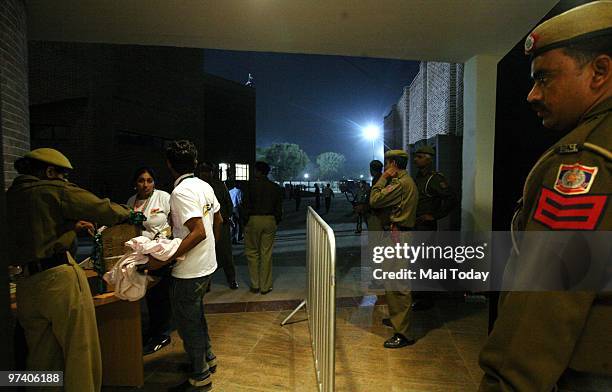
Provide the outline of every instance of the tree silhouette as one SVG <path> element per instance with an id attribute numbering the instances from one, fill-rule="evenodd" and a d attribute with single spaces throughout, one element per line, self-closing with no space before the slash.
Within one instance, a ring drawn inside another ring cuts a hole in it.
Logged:
<path id="1" fill-rule="evenodd" d="M 271 166 L 274 179 L 278 181 L 294 180 L 309 162 L 309 159 L 307 155 L 297 144 L 287 143 L 276 143 L 265 149 L 265 161 Z"/>
<path id="2" fill-rule="evenodd" d="M 344 155 L 334 152 L 324 152 L 317 156 L 316 161 L 319 167 L 319 173 L 322 178 L 329 178 L 334 175 L 338 174 L 343 167 L 346 160 Z"/>

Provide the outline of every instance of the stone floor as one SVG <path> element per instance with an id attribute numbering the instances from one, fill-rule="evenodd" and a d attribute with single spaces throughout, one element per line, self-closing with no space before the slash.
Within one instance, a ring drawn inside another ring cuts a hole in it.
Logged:
<path id="1" fill-rule="evenodd" d="M 381 344 L 393 333 L 380 322 L 387 312 L 380 291 L 367 290 L 360 282 L 360 235 L 354 235 L 350 204 L 338 199 L 329 215 L 324 216 L 334 230 L 337 246 L 336 277 L 336 390 L 349 392 L 368 391 L 474 391 L 481 376 L 476 358 L 486 335 L 488 312 L 486 302 L 466 303 L 463 298 L 450 295 L 436 301 L 436 306 L 429 311 L 413 313 L 412 331 L 418 340 L 414 346 L 394 350 L 384 349 Z M 250 293 L 248 273 L 242 245 L 235 245 L 233 251 L 240 289 L 229 290 L 222 270 L 213 275 L 212 291 L 205 296 L 207 318 L 213 347 L 218 359 L 218 370 L 213 376 L 214 391 L 318 391 L 306 312 L 300 310 L 289 324 L 281 328 L 280 324 L 306 295 L 305 216 L 303 209 L 296 213 L 286 206 L 288 215 L 277 233 L 273 258 L 274 291 L 266 295 Z M 161 391 L 184 380 L 186 376 L 179 371 L 179 364 L 187 361 L 179 336 L 174 331 L 171 345 L 145 358 L 145 385 L 139 391 Z M 124 391 L 135 389 L 104 387 L 103 391 Z"/>
<path id="2" fill-rule="evenodd" d="M 482 374 L 477 364 L 478 353 L 486 335 L 487 308 L 485 303 L 466 303 L 459 299 L 444 299 L 436 301 L 436 307 L 428 311 L 414 313 L 413 331 L 418 340 L 414 346 L 393 350 L 382 348 L 383 342 L 392 332 L 381 324 L 387 306 L 374 304 L 376 297 L 364 297 L 359 304 L 338 308 L 336 316 L 336 391 L 474 391 Z M 290 324 L 281 327 L 280 322 L 289 314 L 289 310 L 277 311 L 208 314 L 207 318 L 214 349 L 218 359 L 218 370 L 213 377 L 214 391 L 316 391 L 317 387 L 306 314 L 302 311 L 297 313 Z M 155 354 L 145 357 L 145 391 L 161 391 L 182 381 L 186 375 L 179 372 L 179 364 L 186 361 L 180 338 L 174 332 L 172 344 Z M 104 388 L 105 391 L 123 391 L 129 388 Z"/>

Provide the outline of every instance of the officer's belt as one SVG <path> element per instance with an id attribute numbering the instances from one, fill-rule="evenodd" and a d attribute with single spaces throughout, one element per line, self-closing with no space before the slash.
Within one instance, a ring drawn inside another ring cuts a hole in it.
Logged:
<path id="1" fill-rule="evenodd" d="M 36 261 L 30 262 L 22 266 L 23 270 L 22 277 L 29 277 L 49 269 L 62 265 L 69 263 L 67 256 L 64 254 L 56 254 L 48 258 L 42 259 Z"/>

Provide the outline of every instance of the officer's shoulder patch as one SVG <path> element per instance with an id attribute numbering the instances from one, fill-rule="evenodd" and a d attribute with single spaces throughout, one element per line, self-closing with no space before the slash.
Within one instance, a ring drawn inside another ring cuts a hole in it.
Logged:
<path id="1" fill-rule="evenodd" d="M 608 195 L 564 196 L 546 188 L 542 188 L 533 217 L 534 220 L 553 230 L 595 230 L 608 202 Z"/>
<path id="2" fill-rule="evenodd" d="M 554 186 L 554 190 L 562 194 L 569 195 L 585 194 L 588 193 L 593 183 L 598 171 L 598 167 L 585 166 L 578 163 L 573 164 L 561 164 L 559 167 Z"/>

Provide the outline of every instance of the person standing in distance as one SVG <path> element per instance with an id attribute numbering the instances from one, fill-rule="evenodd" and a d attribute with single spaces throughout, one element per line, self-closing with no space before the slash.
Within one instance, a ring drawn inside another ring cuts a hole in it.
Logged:
<path id="1" fill-rule="evenodd" d="M 33 371 L 63 371 L 64 389 L 69 392 L 96 391 L 101 390 L 102 374 L 102 365 L 94 305 L 85 273 L 76 263 L 72 255 L 76 250 L 77 232 L 88 230 L 93 235 L 94 226 L 90 222 L 109 226 L 128 220 L 129 210 L 106 199 L 100 199 L 91 193 L 67 181 L 67 176 L 73 169 L 69 160 L 59 151 L 49 148 L 40 148 L 31 151 L 15 162 L 15 167 L 20 174 L 13 182 L 7 192 L 7 221 L 11 228 L 9 242 L 10 263 L 23 269 L 17 280 L 17 317 L 24 330 L 28 348 L 27 369 Z"/>
<path id="2" fill-rule="evenodd" d="M 215 165 L 206 161 L 199 166 L 199 176 L 212 187 L 216 197 L 220 204 L 220 211 L 223 221 L 221 231 L 221 236 L 216 242 L 216 254 L 218 263 L 223 268 L 228 286 L 233 290 L 238 289 L 238 284 L 236 281 L 236 274 L 232 251 L 232 244 L 230 222 L 233 210 L 233 204 L 230 194 L 225 185 L 216 175 Z"/>
<path id="3" fill-rule="evenodd" d="M 384 231 L 384 226 L 389 227 L 390 225 L 389 219 L 391 212 L 391 207 L 383 208 L 378 208 L 380 209 L 369 207 L 368 226 L 368 232 L 380 232 Z M 372 178 L 372 187 L 376 184 L 383 174 L 383 163 L 378 160 L 372 160 L 369 165 Z M 371 199 L 371 188 L 369 197 Z"/>
<path id="4" fill-rule="evenodd" d="M 385 170 L 371 189 L 369 204 L 371 208 L 378 209 L 390 208 L 389 225 L 384 227 L 385 231 L 395 232 L 410 231 L 414 228 L 416 217 L 416 209 L 418 201 L 418 193 L 415 183 L 406 170 L 408 162 L 408 154 L 402 150 L 390 150 L 385 153 Z M 410 324 L 411 300 L 411 294 L 409 290 L 387 290 L 386 295 L 389 311 L 389 319 L 384 319 L 383 323 L 394 328 L 394 335 L 383 344 L 385 348 L 398 348 L 414 344 L 415 340 L 408 336 Z"/>
<path id="5" fill-rule="evenodd" d="M 220 213 L 220 206 L 211 186 L 194 175 L 197 163 L 197 149 L 191 141 L 184 140 L 170 142 L 166 149 L 166 157 L 167 165 L 175 181 L 170 201 L 173 236 L 183 240 L 171 259 L 165 262 L 150 258 L 148 264 L 149 269 L 157 269 L 170 263 L 175 263 L 172 269 L 172 278 L 170 293 L 173 317 L 178 331 L 183 341 L 184 348 L 190 360 L 189 378 L 181 384 L 169 390 L 174 391 L 207 391 L 212 389 L 211 373 L 216 372 L 216 358 L 212 350 L 204 309 L 203 299 L 213 273 L 217 267 L 215 248 L 215 238 L 219 238 L 223 219 Z M 181 256 L 185 257 L 180 261 L 176 260 Z"/>
<path id="6" fill-rule="evenodd" d="M 558 131 L 564 136 L 537 161 L 525 181 L 521 206 L 512 222 L 513 231 L 608 231 L 612 230 L 612 100 L 612 1 L 595 1 L 572 9 L 539 24 L 526 39 L 525 50 L 531 57 L 531 74 L 534 84 L 526 99 L 541 119 L 544 127 Z M 612 390 L 612 336 L 609 331 L 612 324 L 612 309 L 609 292 L 568 291 L 510 292 L 500 293 L 499 315 L 490 334 L 481 351 L 479 361 L 484 374 L 479 391 L 491 391 Z M 525 259 L 521 248 L 518 253 L 514 250 L 507 267 L 518 264 L 522 271 L 529 271 L 542 263 L 553 264 L 564 257 L 563 253 Z M 596 262 L 584 251 L 584 265 Z M 529 249 L 532 254 L 540 249 Z"/>
<path id="7" fill-rule="evenodd" d="M 232 214 L 232 230 L 231 234 L 232 240 L 232 244 L 238 244 L 238 242 L 243 240 L 243 222 L 242 214 L 243 206 L 242 199 L 243 193 L 241 188 L 242 188 L 240 181 L 235 181 L 233 187 L 229 191 L 229 192 L 233 207 Z"/>
<path id="8" fill-rule="evenodd" d="M 329 182 L 325 188 L 324 187 L 323 194 L 325 202 L 325 214 L 328 214 L 331 206 L 331 199 L 335 197 L 334 194 L 333 190 L 332 190 L 330 185 Z"/>
<path id="9" fill-rule="evenodd" d="M 435 149 L 427 144 L 418 148 L 415 154 L 413 161 L 418 170 L 416 177 L 414 179 L 419 192 L 419 201 L 417 206 L 415 231 L 437 231 L 438 227 L 437 221 L 445 217 L 456 207 L 457 203 L 456 197 L 450 188 L 446 179 L 442 173 L 433 170 L 433 159 L 435 155 Z M 413 291 L 413 297 L 412 310 L 417 311 L 428 310 L 434 306 L 433 292 L 423 292 Z"/>
<path id="10" fill-rule="evenodd" d="M 255 165 L 255 178 L 248 183 L 244 200 L 246 213 L 245 242 L 245 254 L 247 258 L 251 283 L 250 292 L 255 293 L 268 294 L 272 289 L 272 253 L 277 226 L 282 218 L 282 190 L 277 184 L 271 181 L 267 177 L 270 171 L 270 167 L 266 162 L 258 161 Z"/>
<path id="11" fill-rule="evenodd" d="M 437 231 L 437 221 L 447 216 L 457 205 L 456 197 L 449 187 L 448 182 L 443 174 L 433 170 L 433 159 L 435 155 L 435 150 L 428 144 L 417 149 L 414 159 L 414 163 L 418 170 L 415 180 L 419 193 L 419 202 L 417 208 L 417 216 L 415 230 L 424 231 Z"/>

